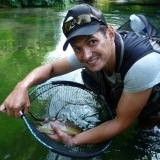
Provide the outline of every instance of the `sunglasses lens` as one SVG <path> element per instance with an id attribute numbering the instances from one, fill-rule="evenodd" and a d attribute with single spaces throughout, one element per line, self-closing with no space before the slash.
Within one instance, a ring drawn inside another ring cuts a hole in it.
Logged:
<path id="1" fill-rule="evenodd" d="M 77 16 L 77 17 L 66 22 L 65 23 L 63 27 L 64 34 L 65 33 L 66 33 L 72 30 L 73 27 L 77 24 L 77 25 L 81 25 L 86 23 L 90 23 L 91 22 L 91 18 L 96 19 L 98 22 L 99 20 L 97 18 L 88 14 L 84 14 Z"/>
<path id="2" fill-rule="evenodd" d="M 65 33 L 70 31 L 72 29 L 73 21 L 74 20 L 69 20 L 71 21 L 66 22 L 63 27 L 63 29 Z"/>
<path id="3" fill-rule="evenodd" d="M 83 25 L 82 24 L 91 22 L 91 18 L 90 15 L 78 15 L 80 16 L 76 17 L 76 19 L 75 19 L 77 24 L 79 25 Z"/>

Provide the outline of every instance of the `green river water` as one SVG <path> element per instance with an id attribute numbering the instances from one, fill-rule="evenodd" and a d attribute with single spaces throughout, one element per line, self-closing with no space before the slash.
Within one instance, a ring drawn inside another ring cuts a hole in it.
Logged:
<path id="1" fill-rule="evenodd" d="M 29 8 L 21 9 L 1 8 L 0 11 L 0 105 L 17 83 L 22 80 L 23 77 L 36 67 L 66 55 L 72 51 L 69 49 L 65 52 L 62 51 L 62 47 L 65 40 L 61 30 L 62 21 L 68 9 L 74 5 L 69 4 L 65 7 L 41 8 Z M 0 114 L 0 160 L 70 160 L 71 158 L 64 157 L 56 154 L 50 151 L 39 143 L 34 138 L 24 125 L 23 121 L 20 119 L 14 119 L 4 114 Z M 134 125 L 132 128 L 113 139 L 113 141 L 105 153 L 92 159 L 95 160 L 160 160 L 160 132 L 146 131 L 147 132 L 137 131 Z M 128 19 L 131 14 L 141 13 L 147 16 L 154 25 L 160 30 L 160 6 L 152 6 L 124 5 L 111 4 L 104 1 L 91 4 L 102 10 L 109 25 L 112 25 L 115 29 L 122 25 Z"/>

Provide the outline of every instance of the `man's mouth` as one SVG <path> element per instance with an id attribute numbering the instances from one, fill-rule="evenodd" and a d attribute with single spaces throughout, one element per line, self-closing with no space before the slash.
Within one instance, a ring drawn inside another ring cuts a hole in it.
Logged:
<path id="1" fill-rule="evenodd" d="M 88 61 L 87 62 L 88 65 L 95 65 L 99 58 L 97 57 L 95 57 L 93 58 Z"/>

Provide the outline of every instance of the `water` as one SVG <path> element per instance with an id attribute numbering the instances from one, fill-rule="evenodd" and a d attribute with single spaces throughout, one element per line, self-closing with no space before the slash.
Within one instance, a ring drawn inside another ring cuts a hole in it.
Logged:
<path id="1" fill-rule="evenodd" d="M 16 84 L 27 74 L 33 69 L 38 66 L 66 55 L 71 52 L 71 47 L 65 52 L 62 51 L 62 47 L 65 39 L 61 31 L 62 21 L 67 11 L 72 5 L 68 5 L 65 7 L 46 8 L 14 9 L 0 8 L 0 76 L 0 104 L 13 89 Z M 25 127 L 23 121 L 20 119 L 14 119 L 4 114 L 0 114 L 0 160 L 70 160 L 71 158 L 60 156 L 50 151 L 37 142 Z M 99 157 L 93 158 L 93 160 L 135 160 L 156 160 L 160 159 L 160 136 L 159 131 L 156 127 L 154 131 L 137 131 L 135 124 L 133 127 L 115 138 L 105 154 L 100 155 Z M 128 19 L 131 14 L 141 13 L 147 16 L 156 27 L 160 30 L 159 22 L 160 16 L 160 6 L 149 6 L 127 5 L 115 5 L 108 3 L 109 2 L 100 0 L 99 3 L 93 3 L 94 6 L 102 10 L 107 20 L 108 25 L 112 25 L 115 29 L 122 25 Z"/>

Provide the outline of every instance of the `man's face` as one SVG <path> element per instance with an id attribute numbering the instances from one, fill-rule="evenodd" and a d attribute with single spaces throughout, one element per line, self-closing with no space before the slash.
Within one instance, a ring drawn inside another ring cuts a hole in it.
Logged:
<path id="1" fill-rule="evenodd" d="M 111 42 L 107 34 L 107 37 L 103 35 L 100 31 L 99 31 L 94 34 L 95 35 L 84 36 L 80 36 L 76 37 L 71 40 L 71 45 L 79 61 L 83 64 L 90 70 L 94 72 L 96 71 L 100 71 L 102 69 L 106 69 L 107 71 L 109 64 L 110 66 L 110 61 L 113 48 L 112 49 L 113 45 L 111 45 Z"/>

